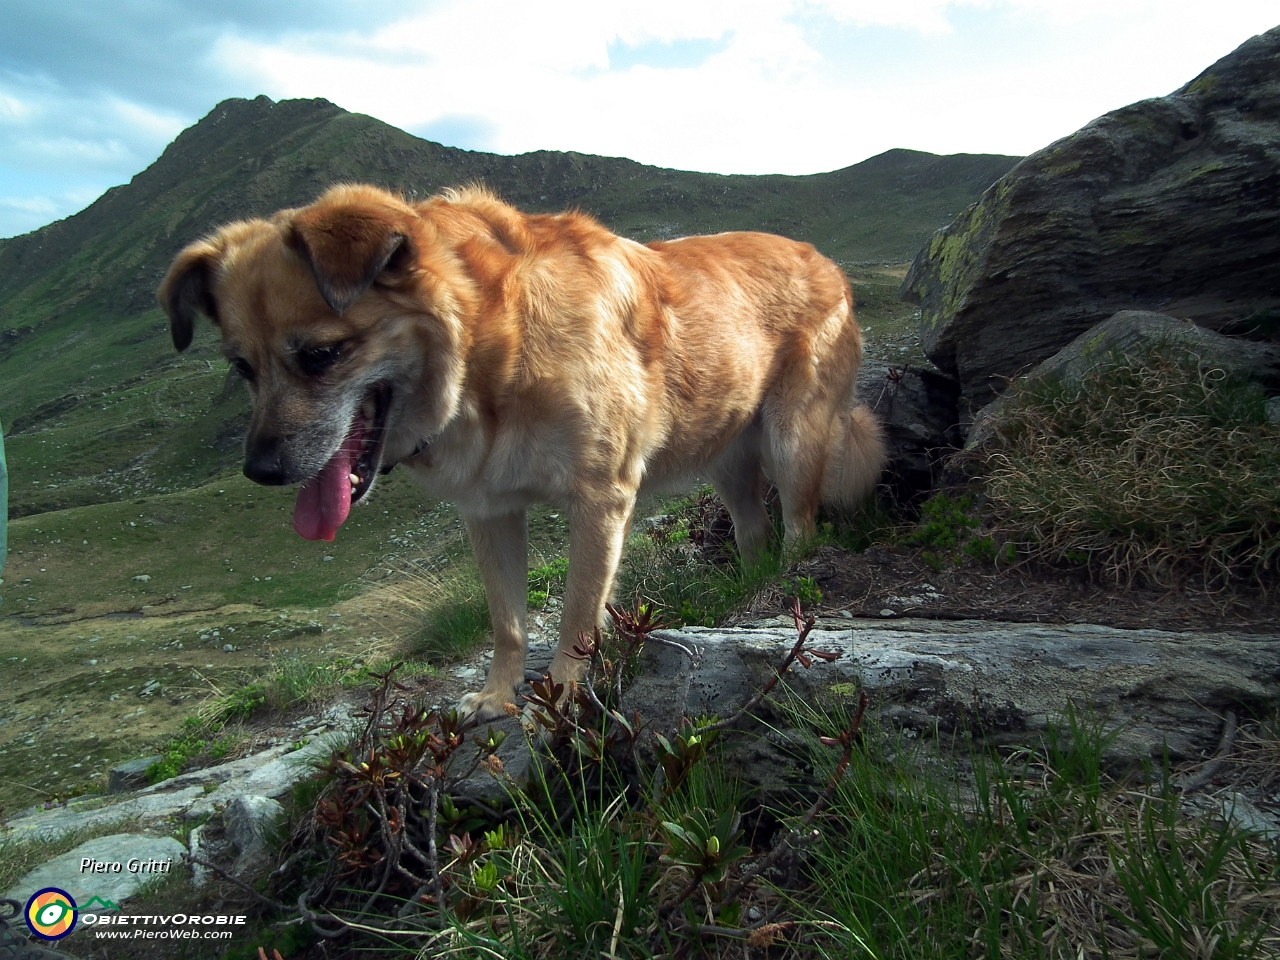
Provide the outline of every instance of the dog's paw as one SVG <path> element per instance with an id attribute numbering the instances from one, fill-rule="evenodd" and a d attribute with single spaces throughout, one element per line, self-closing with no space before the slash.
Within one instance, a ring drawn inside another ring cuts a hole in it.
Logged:
<path id="1" fill-rule="evenodd" d="M 516 715 L 519 711 L 513 701 L 513 691 L 504 692 L 497 691 L 482 690 L 464 695 L 457 704 L 457 710 L 460 717 L 469 725 L 483 723 L 503 717 Z"/>

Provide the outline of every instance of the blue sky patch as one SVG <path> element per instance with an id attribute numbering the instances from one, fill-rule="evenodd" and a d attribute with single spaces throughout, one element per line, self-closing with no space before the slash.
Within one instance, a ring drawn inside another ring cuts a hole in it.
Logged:
<path id="1" fill-rule="evenodd" d="M 650 41 L 634 46 L 615 40 L 608 45 L 609 67 L 611 71 L 624 72 L 638 66 L 646 66 L 658 69 L 692 69 L 700 66 L 717 53 L 727 49 L 733 37 L 733 32 L 728 32 L 715 39 L 705 38 L 677 40 L 669 43 Z"/>

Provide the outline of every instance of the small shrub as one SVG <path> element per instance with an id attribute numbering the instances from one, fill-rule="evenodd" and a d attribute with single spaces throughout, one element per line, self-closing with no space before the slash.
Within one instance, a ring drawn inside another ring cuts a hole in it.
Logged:
<path id="1" fill-rule="evenodd" d="M 216 761 L 225 757 L 240 739 L 236 736 L 222 733 L 223 723 L 219 721 L 211 723 L 201 717 L 187 717 L 183 722 L 180 733 L 169 740 L 162 749 L 161 759 L 147 767 L 146 775 L 149 783 L 155 784 L 181 774 L 193 759 L 205 755 Z"/>
<path id="2" fill-rule="evenodd" d="M 547 605 L 550 597 L 557 593 L 563 593 L 567 577 L 568 565 L 568 558 L 557 558 L 530 571 L 528 575 L 528 604 L 531 609 L 544 609 Z"/>
<path id="3" fill-rule="evenodd" d="M 961 566 L 967 558 L 983 564 L 1011 564 L 1016 558 L 1016 548 L 1010 542 L 999 546 L 991 535 L 978 535 L 981 521 L 977 515 L 972 498 L 968 494 L 953 498 L 945 492 L 940 492 L 922 504 L 918 524 L 905 538 L 906 543 L 922 546 L 921 559 L 933 569 L 939 571 L 948 565 Z"/>
<path id="4" fill-rule="evenodd" d="M 787 597 L 793 597 L 799 601 L 802 607 L 807 609 L 818 605 L 823 598 L 823 592 L 812 577 L 799 576 L 794 578 L 787 584 L 785 592 Z"/>

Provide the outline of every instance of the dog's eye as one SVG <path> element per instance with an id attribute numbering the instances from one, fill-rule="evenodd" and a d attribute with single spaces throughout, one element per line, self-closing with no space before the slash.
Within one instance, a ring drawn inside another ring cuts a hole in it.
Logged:
<path id="1" fill-rule="evenodd" d="M 304 373 L 311 375 L 317 375 L 326 371 L 342 358 L 342 348 L 340 343 L 328 345 L 301 349 L 297 352 L 298 362 Z"/>
<path id="2" fill-rule="evenodd" d="M 246 360 L 241 357 L 234 357 L 229 361 L 233 368 L 246 380 L 252 382 L 255 378 L 253 369 Z"/>

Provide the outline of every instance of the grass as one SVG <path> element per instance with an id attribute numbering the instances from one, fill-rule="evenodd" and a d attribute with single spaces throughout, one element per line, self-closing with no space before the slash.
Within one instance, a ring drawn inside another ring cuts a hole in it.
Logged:
<path id="1" fill-rule="evenodd" d="M 1145 776 L 1114 778 L 1102 762 L 1115 729 L 1070 707 L 1035 749 L 988 752 L 978 736 L 922 741 L 869 725 L 839 760 L 831 747 L 852 718 L 841 705 L 788 698 L 778 705 L 814 774 L 788 807 L 764 809 L 711 741 L 674 784 L 646 773 L 571 763 L 594 738 L 535 766 L 531 790 L 513 792 L 505 814 L 442 805 L 438 834 L 449 908 L 441 930 L 432 906 L 416 943 L 371 937 L 360 943 L 385 955 L 489 958 L 708 956 L 723 958 L 791 957 L 945 960 L 968 958 L 1264 958 L 1280 954 L 1280 852 L 1273 843 L 1228 823 L 1188 815 L 1166 769 L 1147 770 Z M 798 849 L 752 880 L 748 871 L 789 835 Z M 331 829 L 338 799 L 371 779 L 352 766 L 346 787 L 333 793 L 323 822 Z M 393 768 L 410 737 L 399 731 L 374 749 Z M 1259 740 L 1274 740 L 1274 722 L 1253 725 Z M 396 924 L 373 916 L 364 921 L 367 930 Z M 824 781 L 830 802 L 809 806 Z M 351 892 L 363 903 L 368 889 Z M 290 904 L 289 891 L 272 891 Z"/>
<path id="2" fill-rule="evenodd" d="M 841 785 L 814 850 L 813 887 L 795 899 L 809 921 L 830 934 L 822 955 L 873 958 L 1027 957 L 1064 958 L 1159 956 L 1185 958 L 1274 956 L 1280 947 L 1280 876 L 1275 847 L 1239 828 L 1182 815 L 1180 792 L 1170 789 L 1167 775 L 1136 783 L 1110 780 L 1099 764 L 1107 733 L 1069 713 L 1062 730 L 1051 732 L 1044 750 L 1001 756 L 969 753 L 971 791 L 909 759 L 914 751 L 897 746 L 890 761 L 871 750 L 858 756 Z"/>
<path id="3" fill-rule="evenodd" d="M 934 571 L 940 571 L 945 565 L 960 566 L 970 560 L 985 563 L 1010 565 L 1016 560 L 1016 547 L 1008 542 L 998 545 L 993 537 L 981 533 L 982 522 L 971 496 L 963 495 L 954 498 L 945 492 L 939 492 L 922 503 L 917 523 L 902 536 L 903 543 L 922 547 L 920 556 Z"/>
<path id="4" fill-rule="evenodd" d="M 616 596 L 624 606 L 648 605 L 667 624 L 711 626 L 773 594 L 780 604 L 785 597 L 797 596 L 807 608 L 821 602 L 821 592 L 811 578 L 787 576 L 795 562 L 828 543 L 859 553 L 897 526 L 889 510 L 870 500 L 857 510 L 836 512 L 820 520 L 814 539 L 783 549 L 781 523 L 777 518 L 770 548 L 753 562 L 742 564 L 729 534 L 728 514 L 710 487 L 703 487 L 694 494 L 661 503 L 662 512 L 647 532 L 632 534 L 620 567 Z"/>
<path id="5" fill-rule="evenodd" d="M 666 623 L 712 627 L 731 612 L 741 608 L 767 589 L 781 587 L 786 566 L 780 551 L 770 551 L 751 564 L 716 565 L 699 556 L 678 541 L 674 543 L 633 538 L 620 570 L 617 594 L 625 605 L 647 605 L 656 611 Z"/>
<path id="6" fill-rule="evenodd" d="M 405 650 L 413 659 L 434 663 L 443 663 L 463 657 L 474 651 L 489 634 L 491 628 L 488 608 L 482 584 L 473 561 L 467 559 L 443 572 L 433 569 L 428 563 L 407 563 L 399 565 L 394 576 L 378 588 L 380 617 L 388 632 L 401 638 Z"/>
<path id="7" fill-rule="evenodd" d="M 1280 424 L 1268 422 L 1260 389 L 1232 379 L 1169 347 L 1157 347 L 1147 354 L 1114 358 L 1077 382 L 1036 382 L 1015 389 L 992 445 L 983 449 L 980 468 L 989 508 L 1002 534 L 1047 561 L 1084 562 L 1113 580 L 1170 583 L 1190 575 L 1217 587 L 1239 580 L 1261 585 L 1274 579 L 1280 557 Z"/>

